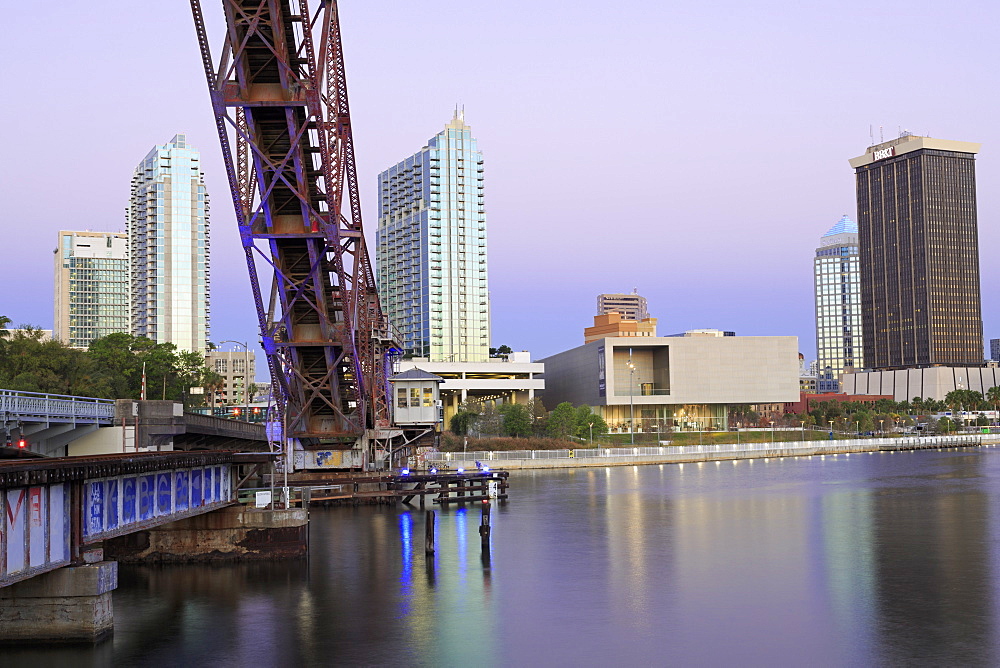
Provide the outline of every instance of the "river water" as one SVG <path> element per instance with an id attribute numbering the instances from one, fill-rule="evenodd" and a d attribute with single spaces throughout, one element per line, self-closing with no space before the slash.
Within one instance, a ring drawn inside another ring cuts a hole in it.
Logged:
<path id="1" fill-rule="evenodd" d="M 674 665 L 693 666 L 998 665 L 1000 628 L 1000 449 L 841 455 L 731 462 L 511 473 L 511 500 L 492 509 L 492 545 L 484 554 L 478 533 L 481 505 L 437 510 L 437 556 L 424 556 L 424 512 L 416 508 L 358 507 L 313 510 L 309 561 L 263 565 L 146 567 L 122 566 L 115 599 L 115 638 L 94 649 L 0 650 L 0 665 L 233 666 L 350 665 L 437 666 L 577 666 Z"/>

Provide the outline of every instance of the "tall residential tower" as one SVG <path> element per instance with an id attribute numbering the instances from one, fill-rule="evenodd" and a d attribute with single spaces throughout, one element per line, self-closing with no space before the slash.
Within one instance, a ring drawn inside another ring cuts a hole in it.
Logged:
<path id="1" fill-rule="evenodd" d="M 162 343 L 173 343 L 180 350 L 205 351 L 209 330 L 209 202 L 200 165 L 200 153 L 187 143 L 185 134 L 177 134 L 166 144 L 154 147 L 137 167 L 132 178 L 130 206 L 127 215 L 132 287 L 132 333 Z"/>
<path id="2" fill-rule="evenodd" d="M 125 233 L 78 231 L 59 231 L 58 246 L 55 252 L 55 280 L 53 337 L 74 348 L 87 348 L 92 340 L 114 333 L 130 331 L 130 290 L 128 248 Z"/>
<path id="3" fill-rule="evenodd" d="M 490 311 L 487 272 L 485 207 L 483 197 L 483 158 L 469 127 L 464 121 L 464 113 L 456 110 L 454 118 L 422 149 L 379 175 L 380 213 L 377 234 L 378 287 L 387 317 L 400 333 L 407 354 L 436 361 L 487 361 L 490 341 Z"/>
<path id="4" fill-rule="evenodd" d="M 975 157 L 979 144 L 914 136 L 904 132 L 899 138 L 870 147 L 862 156 L 849 160 L 856 173 L 865 365 L 876 370 L 937 366 L 981 366 L 983 362 L 983 336 L 981 312 L 975 173 Z"/>
<path id="5" fill-rule="evenodd" d="M 814 272 L 817 354 L 817 392 L 840 392 L 840 376 L 844 371 L 863 367 L 859 253 L 857 224 L 845 214 L 821 239 L 814 258 Z"/>

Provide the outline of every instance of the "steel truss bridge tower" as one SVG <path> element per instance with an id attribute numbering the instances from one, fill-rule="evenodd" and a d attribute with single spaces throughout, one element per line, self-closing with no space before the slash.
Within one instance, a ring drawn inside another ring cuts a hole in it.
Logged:
<path id="1" fill-rule="evenodd" d="M 392 356 L 401 352 L 382 311 L 364 237 L 337 4 L 335 0 L 316 0 L 313 12 L 307 0 L 222 0 L 227 29 L 219 60 L 212 60 L 200 0 L 190 1 L 231 191 L 277 407 L 288 423 L 284 435 L 314 445 L 349 447 L 373 431 L 389 427 L 391 407 L 387 380 Z M 269 302 L 264 304 L 260 279 L 271 274 Z"/>

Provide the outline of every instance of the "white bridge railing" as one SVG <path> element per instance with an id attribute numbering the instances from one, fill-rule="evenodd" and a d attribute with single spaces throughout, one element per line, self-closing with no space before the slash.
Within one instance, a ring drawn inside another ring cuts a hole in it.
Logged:
<path id="1" fill-rule="evenodd" d="M 495 451 L 444 452 L 428 452 L 424 454 L 424 462 L 431 463 L 467 462 L 585 458 L 605 458 L 612 460 L 658 457 L 684 459 L 712 458 L 729 455 L 740 457 L 751 456 L 785 456 L 821 449 L 827 452 L 890 449 L 910 449 L 914 447 L 968 447 L 982 444 L 982 437 L 978 435 L 945 436 L 869 439 L 825 440 L 782 442 L 716 444 L 712 445 L 619 447 L 611 448 L 583 448 L 572 450 Z"/>
<path id="2" fill-rule="evenodd" d="M 45 421 L 66 422 L 87 421 L 109 423 L 114 419 L 115 405 L 114 400 L 63 395 L 0 390 L 0 419 L 16 419 L 33 422 Z"/>

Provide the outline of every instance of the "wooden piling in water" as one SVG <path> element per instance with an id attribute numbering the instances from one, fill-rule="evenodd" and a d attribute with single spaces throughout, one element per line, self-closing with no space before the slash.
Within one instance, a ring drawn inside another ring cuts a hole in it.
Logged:
<path id="1" fill-rule="evenodd" d="M 435 553 L 435 511 L 431 510 L 425 512 L 425 553 L 431 555 Z"/>
<path id="2" fill-rule="evenodd" d="M 490 512 L 491 508 L 489 503 L 484 503 L 482 510 L 481 523 L 479 530 L 483 547 L 485 548 L 489 546 L 490 536 Z"/>

